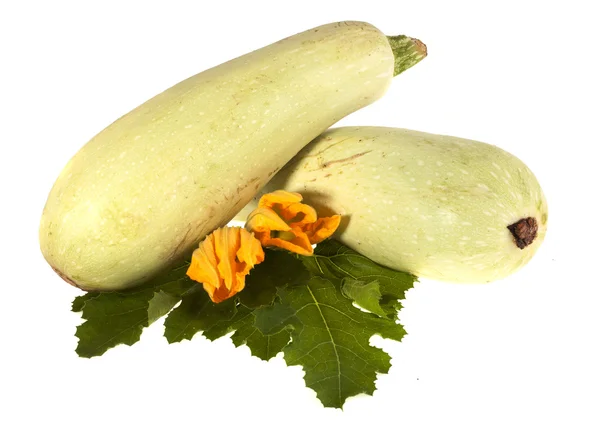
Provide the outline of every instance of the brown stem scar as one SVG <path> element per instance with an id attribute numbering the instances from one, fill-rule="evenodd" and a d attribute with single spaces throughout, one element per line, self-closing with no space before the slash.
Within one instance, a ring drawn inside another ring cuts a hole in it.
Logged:
<path id="1" fill-rule="evenodd" d="M 523 249 L 532 243 L 535 239 L 537 235 L 538 225 L 536 219 L 532 217 L 527 217 L 520 220 L 506 227 L 510 230 L 510 231 L 514 238 L 515 244 L 521 249 Z"/>

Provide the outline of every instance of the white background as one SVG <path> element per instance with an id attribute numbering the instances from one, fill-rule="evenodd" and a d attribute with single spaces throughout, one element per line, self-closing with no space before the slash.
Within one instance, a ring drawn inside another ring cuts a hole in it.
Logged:
<path id="1" fill-rule="evenodd" d="M 600 182 L 598 155 L 599 78 L 598 49 L 600 35 L 593 1 L 396 1 L 327 2 L 323 0 L 286 2 L 72 2 L 3 2 L 0 8 L 0 247 L 2 274 L 0 300 L 0 425 L 12 425 L 243 424 L 366 424 L 379 421 L 401 425 L 600 425 L 600 307 L 598 186 Z M 300 31 L 337 20 L 364 20 L 388 34 L 405 34 L 422 39 L 429 47 L 429 58 L 396 79 L 384 99 L 340 122 L 346 125 L 387 125 L 471 138 L 495 144 L 521 158 L 536 173 L 549 201 L 550 217 L 547 239 L 529 265 L 508 279 L 488 285 L 458 285 L 422 280 L 408 295 L 401 318 L 409 334 L 402 343 L 383 343 L 393 356 L 393 368 L 378 380 L 375 396 L 351 398 L 343 410 L 324 409 L 311 390 L 305 388 L 300 367 L 287 368 L 280 358 L 267 363 L 251 357 L 247 348 L 235 348 L 226 337 L 212 344 L 200 336 L 180 344 L 168 345 L 162 336 L 162 323 L 153 324 L 134 347 L 119 347 L 96 359 L 79 359 L 74 352 L 79 315 L 70 311 L 70 302 L 80 292 L 61 281 L 46 264 L 38 250 L 37 229 L 45 199 L 61 168 L 83 144 L 110 122 L 160 91 L 197 72 Z"/>

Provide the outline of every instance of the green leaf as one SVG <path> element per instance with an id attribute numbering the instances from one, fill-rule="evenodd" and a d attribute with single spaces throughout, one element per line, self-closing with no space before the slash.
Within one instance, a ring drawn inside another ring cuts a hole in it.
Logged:
<path id="1" fill-rule="evenodd" d="M 165 321 L 165 336 L 170 343 L 177 342 L 186 339 L 191 340 L 195 334 L 200 332 L 211 341 L 234 331 L 231 339 L 236 346 L 246 344 L 254 355 L 262 359 L 267 360 L 278 354 L 290 339 L 289 331 L 267 336 L 263 335 L 254 325 L 254 309 L 272 304 L 278 287 L 297 284 L 308 279 L 308 272 L 301 261 L 287 252 L 268 250 L 265 261 L 254 268 L 247 278 L 244 290 L 235 297 L 217 304 L 213 303 L 205 292 L 201 291 L 186 296 L 179 307 L 173 310 Z"/>
<path id="2" fill-rule="evenodd" d="M 188 295 L 184 297 L 180 305 L 169 314 L 165 321 L 165 331 L 164 335 L 169 343 L 178 342 L 184 340 L 191 340 L 195 334 L 202 331 L 206 335 L 213 336 L 212 340 L 227 333 L 231 325 L 235 322 L 234 317 L 237 311 L 236 304 L 236 298 L 231 298 L 219 303 L 214 303 L 205 291 L 201 290 Z M 211 335 L 210 330 L 213 328 L 220 331 L 215 332 Z"/>
<path id="3" fill-rule="evenodd" d="M 389 314 L 397 315 L 398 305 L 395 300 L 404 298 L 407 290 L 413 287 L 416 277 L 408 273 L 396 271 L 382 266 L 342 244 L 334 240 L 327 240 L 316 247 L 314 256 L 302 257 L 303 262 L 312 275 L 319 276 L 332 280 L 338 280 L 349 278 L 366 282 L 377 280 L 382 298 L 380 305 Z"/>
<path id="4" fill-rule="evenodd" d="M 274 305 L 258 309 L 254 311 L 255 319 L 254 326 L 265 335 L 272 335 L 277 334 L 291 325 L 290 319 L 296 317 L 296 310 L 288 304 L 282 301 L 278 296 L 277 301 Z"/>
<path id="5" fill-rule="evenodd" d="M 87 301 L 95 298 L 101 293 L 93 292 L 88 292 L 83 295 L 76 297 L 72 303 L 72 311 L 75 312 L 81 312 L 83 309 Z"/>
<path id="6" fill-rule="evenodd" d="M 351 278 L 344 278 L 342 281 L 342 285 L 341 290 L 343 295 L 352 300 L 360 307 L 381 317 L 385 317 L 389 314 L 382 307 L 380 303 L 381 295 L 379 287 L 379 282 L 375 280 L 368 282 Z"/>
<path id="7" fill-rule="evenodd" d="M 255 326 L 265 336 L 276 336 L 280 333 L 291 332 L 291 342 L 283 348 L 284 358 L 289 365 L 300 365 L 305 369 L 305 383 L 317 392 L 319 398 L 325 406 L 342 407 L 345 400 L 350 396 L 362 393 L 373 394 L 377 374 L 389 371 L 390 357 L 385 352 L 369 345 L 369 339 L 376 334 L 396 340 L 401 340 L 405 333 L 403 327 L 395 321 L 406 291 L 412 287 L 417 278 L 409 274 L 392 270 L 379 265 L 336 241 L 329 240 L 318 245 L 314 256 L 298 257 L 310 273 L 310 279 L 303 281 L 299 280 L 285 287 L 279 286 L 273 304 L 255 310 Z M 369 312 L 362 311 L 353 306 L 352 302 Z"/>
<path id="8" fill-rule="evenodd" d="M 278 287 L 289 285 L 294 285 L 304 282 L 309 278 L 309 274 L 302 262 L 297 256 L 285 251 L 267 249 L 266 252 L 265 260 L 254 268 L 247 277 L 246 282 L 246 286 L 243 291 L 239 293 L 239 299 L 242 304 L 249 308 L 256 308 L 270 305 L 274 300 Z"/>
<path id="9" fill-rule="evenodd" d="M 236 297 L 217 304 L 213 303 L 205 292 L 198 292 L 185 297 L 181 305 L 170 313 L 165 322 L 165 336 L 170 344 L 186 339 L 191 340 L 196 333 L 201 332 L 208 340 L 214 340 L 234 331 L 231 337 L 232 341 L 236 346 L 247 345 L 253 355 L 264 360 L 267 360 L 277 355 L 290 340 L 290 332 L 286 331 L 273 335 L 263 335 L 254 325 L 254 319 L 253 310 L 236 303 Z"/>
<path id="10" fill-rule="evenodd" d="M 154 322 L 168 313 L 181 299 L 166 292 L 161 290 L 161 291 L 154 293 L 153 297 L 149 300 L 148 313 L 148 323 L 150 324 Z"/>
<path id="11" fill-rule="evenodd" d="M 186 277 L 187 263 L 176 267 L 143 285 L 132 290 L 100 293 L 96 292 L 91 292 L 78 297 L 73 301 L 72 310 L 76 312 L 82 312 L 82 318 L 86 321 L 77 327 L 76 335 L 79 339 L 76 351 L 79 356 L 87 358 L 101 355 L 111 348 L 120 344 L 132 345 L 139 340 L 143 329 L 172 309 L 186 293 L 199 286 Z"/>
<path id="12" fill-rule="evenodd" d="M 303 285 L 278 289 L 278 298 L 273 306 L 260 308 L 255 311 L 257 328 L 266 335 L 291 329 L 292 340 L 284 349 L 284 358 L 289 365 L 301 365 L 305 372 L 305 384 L 315 390 L 318 397 L 325 406 L 341 408 L 348 397 L 362 393 L 370 394 L 374 393 L 377 373 L 386 373 L 390 367 L 390 356 L 382 350 L 369 345 L 369 339 L 375 334 L 400 341 L 405 333 L 402 326 L 387 318 L 380 318 L 373 314 L 356 309 L 350 300 L 342 295 L 340 286 L 341 280 L 331 281 L 321 277 L 313 277 Z"/>
<path id="13" fill-rule="evenodd" d="M 263 334 L 254 324 L 254 316 L 252 311 L 248 311 L 248 315 L 243 318 L 238 324 L 237 330 L 231 337 L 233 342 L 236 346 L 247 345 L 251 351 L 252 355 L 264 360 L 268 360 L 276 356 L 287 345 L 290 340 L 290 331 L 286 329 L 274 334 L 268 335 Z"/>

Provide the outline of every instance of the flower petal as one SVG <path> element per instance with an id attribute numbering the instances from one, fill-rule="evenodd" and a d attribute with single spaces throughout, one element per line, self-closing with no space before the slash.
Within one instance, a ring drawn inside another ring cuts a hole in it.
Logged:
<path id="1" fill-rule="evenodd" d="M 246 224 L 246 229 L 249 231 L 257 231 L 261 232 L 274 230 L 281 231 L 287 231 L 292 228 L 275 212 L 271 208 L 259 207 L 249 214 Z"/>
<path id="2" fill-rule="evenodd" d="M 303 227 L 303 230 L 306 234 L 311 244 L 316 244 L 328 238 L 336 231 L 339 226 L 341 219 L 341 215 L 336 215 L 329 217 L 319 218 L 316 222 L 307 225 Z"/>
<path id="3" fill-rule="evenodd" d="M 244 230 L 245 231 L 240 231 L 240 247 L 236 254 L 237 259 L 239 261 L 237 273 L 245 275 L 256 265 L 264 261 L 265 255 L 259 240 L 256 239 L 251 233 Z"/>
<path id="4" fill-rule="evenodd" d="M 219 261 L 218 264 L 218 270 L 220 275 L 227 290 L 232 290 L 235 282 L 236 262 L 236 253 L 239 247 L 239 232 L 235 232 L 235 228 L 220 228 L 215 231 L 215 251 Z"/>
<path id="5" fill-rule="evenodd" d="M 301 227 L 306 224 L 314 223 L 317 219 L 317 214 L 314 208 L 306 204 L 298 203 L 289 204 L 285 209 L 282 209 L 281 213 L 284 220 L 293 227 Z"/>
<path id="6" fill-rule="evenodd" d="M 273 231 L 288 231 L 292 228 L 273 211 L 270 208 L 260 207 L 249 214 L 246 224 L 246 229 L 249 231 L 254 233 L 254 235 L 260 242 L 263 246 L 267 246 L 267 241 L 271 239 L 271 235 Z"/>
<path id="7" fill-rule="evenodd" d="M 297 193 L 289 192 L 281 190 L 278 190 L 273 192 L 265 194 L 259 199 L 258 207 L 262 207 L 273 208 L 276 204 L 280 205 L 284 208 L 291 204 L 301 202 L 303 198 L 301 194 Z"/>
<path id="8" fill-rule="evenodd" d="M 313 248 L 306 234 L 300 229 L 296 228 L 292 228 L 292 230 L 285 233 L 286 234 L 285 238 L 276 237 L 274 238 L 270 238 L 263 243 L 263 246 L 272 246 L 277 247 L 302 255 L 313 255 Z"/>
<path id="9" fill-rule="evenodd" d="M 193 253 L 190 265 L 187 271 L 187 275 L 193 280 L 203 283 L 205 289 L 211 297 L 211 299 L 215 289 L 220 286 L 220 278 L 217 267 L 217 261 L 214 249 L 214 234 L 210 234 L 206 238 Z"/>

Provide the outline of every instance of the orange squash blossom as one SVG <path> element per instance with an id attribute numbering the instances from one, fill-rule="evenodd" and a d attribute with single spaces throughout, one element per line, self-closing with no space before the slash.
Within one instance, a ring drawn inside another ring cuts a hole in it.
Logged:
<path id="1" fill-rule="evenodd" d="M 282 248 L 301 255 L 313 255 L 313 246 L 331 236 L 340 225 L 341 215 L 336 215 L 329 217 L 317 218 L 317 214 L 314 208 L 306 204 L 301 203 L 302 199 L 301 194 L 279 190 L 274 192 L 263 195 L 259 201 L 258 208 L 249 214 L 246 224 L 246 229 L 252 232 L 264 247 L 272 246 Z"/>
<path id="2" fill-rule="evenodd" d="M 217 229 L 203 240 L 199 247 L 193 252 L 191 262 L 187 274 L 191 279 L 201 283 L 213 302 L 218 303 L 233 296 L 243 289 L 245 285 L 245 277 L 255 265 L 261 263 L 264 259 L 264 252 L 259 241 L 246 229 L 238 227 L 226 227 Z"/>

